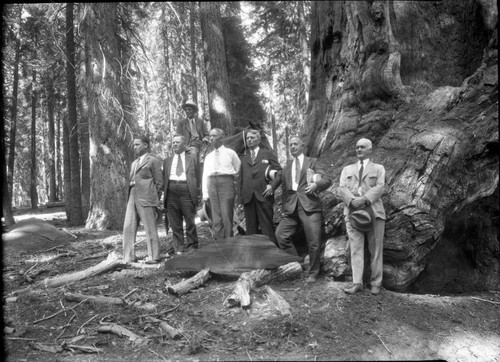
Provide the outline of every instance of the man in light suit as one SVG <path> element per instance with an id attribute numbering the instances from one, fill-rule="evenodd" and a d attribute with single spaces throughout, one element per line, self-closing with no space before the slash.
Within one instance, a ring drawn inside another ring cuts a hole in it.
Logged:
<path id="1" fill-rule="evenodd" d="M 163 166 L 165 187 L 164 202 L 165 207 L 169 224 L 173 231 L 174 249 L 177 254 L 181 254 L 185 251 L 190 251 L 198 248 L 198 240 L 195 222 L 196 208 L 198 204 L 198 197 L 201 184 L 201 174 L 200 167 L 196 154 L 186 153 L 186 141 L 183 135 L 174 135 L 172 143 L 174 154 L 166 159 Z M 186 238 L 187 242 L 184 246 L 184 237 L 183 222 L 186 222 Z"/>
<path id="2" fill-rule="evenodd" d="M 303 226 L 309 250 L 310 264 L 308 283 L 315 283 L 320 273 L 320 266 L 322 227 L 322 210 L 319 193 L 328 188 L 332 183 L 317 163 L 317 159 L 308 157 L 303 154 L 303 142 L 299 137 L 293 136 L 290 140 L 290 150 L 294 160 L 287 165 L 283 171 L 282 186 L 283 193 L 282 200 L 282 218 L 276 230 L 276 236 L 280 249 L 295 256 L 297 253 L 293 244 L 293 236 L 301 223 Z"/>
<path id="3" fill-rule="evenodd" d="M 354 294 L 363 291 L 364 243 L 366 237 L 371 257 L 371 294 L 378 295 L 381 288 L 383 272 L 383 241 L 385 225 L 385 210 L 381 198 L 384 191 L 385 181 L 385 168 L 379 164 L 372 163 L 369 158 L 372 151 L 372 141 L 362 137 L 356 144 L 356 154 L 358 162 L 344 167 L 341 174 L 339 189 L 341 197 L 345 203 L 344 212 L 347 232 L 350 243 L 353 280 L 353 286 L 344 290 L 349 294 Z M 372 221 L 366 229 L 358 226 L 352 213 L 358 210 L 365 210 L 367 219 Z"/>
<path id="4" fill-rule="evenodd" d="M 186 118 L 179 120 L 176 127 L 176 134 L 181 135 L 185 137 L 187 147 L 189 147 L 191 153 L 196 154 L 199 160 L 201 148 L 209 143 L 209 138 L 206 126 L 202 119 L 197 117 L 198 107 L 192 100 L 188 100 L 183 104 L 183 108 L 186 114 Z"/>
<path id="5" fill-rule="evenodd" d="M 262 233 L 270 238 L 273 243 L 277 245 L 277 241 L 275 235 L 273 221 L 274 192 L 281 183 L 282 168 L 272 150 L 258 148 L 261 138 L 259 130 L 249 130 L 246 135 L 246 139 L 249 152 L 241 158 L 241 162 L 239 179 L 240 183 L 239 188 L 240 203 L 244 204 L 244 211 L 246 223 L 246 234 L 250 235 L 259 233 L 259 228 Z M 273 180 L 266 178 L 266 171 L 273 170 L 277 171 Z"/>
<path id="6" fill-rule="evenodd" d="M 131 165 L 129 195 L 124 223 L 123 236 L 123 245 L 124 261 L 127 262 L 135 261 L 135 250 L 134 246 L 139 222 L 143 223 L 146 232 L 148 256 L 145 260 L 146 263 L 158 263 L 160 259 L 159 252 L 159 241 L 157 229 L 157 220 L 159 212 L 158 208 L 163 186 L 163 180 L 160 159 L 150 153 L 150 140 L 145 136 L 134 138 L 134 153 L 137 158 Z"/>

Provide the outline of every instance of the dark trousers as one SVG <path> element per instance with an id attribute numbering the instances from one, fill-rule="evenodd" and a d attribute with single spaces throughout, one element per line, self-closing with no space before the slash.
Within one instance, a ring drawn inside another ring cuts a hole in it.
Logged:
<path id="1" fill-rule="evenodd" d="M 244 211 L 246 223 L 246 234 L 250 235 L 259 233 L 259 226 L 262 233 L 270 238 L 276 246 L 278 245 L 275 234 L 273 223 L 273 202 L 264 202 L 260 201 L 253 195 L 250 201 L 246 204 L 244 204 Z"/>
<path id="2" fill-rule="evenodd" d="M 169 223 L 173 233 L 174 248 L 176 252 L 184 252 L 185 250 L 198 249 L 198 242 L 197 231 L 195 223 L 196 207 L 190 196 L 186 182 L 178 183 L 174 181 L 170 181 L 168 185 L 167 202 L 167 215 Z M 184 245 L 184 236 L 183 221 L 186 225 L 186 245 Z"/>
<path id="3" fill-rule="evenodd" d="M 317 212 L 307 213 L 302 207 L 299 200 L 295 211 L 291 214 L 284 214 L 276 230 L 276 237 L 278 242 L 279 248 L 288 253 L 293 255 L 297 255 L 297 252 L 293 244 L 293 237 L 301 223 L 303 225 L 309 252 L 309 262 L 310 264 L 309 275 L 318 276 L 320 272 L 321 244 L 321 234 L 322 216 L 321 212 Z"/>

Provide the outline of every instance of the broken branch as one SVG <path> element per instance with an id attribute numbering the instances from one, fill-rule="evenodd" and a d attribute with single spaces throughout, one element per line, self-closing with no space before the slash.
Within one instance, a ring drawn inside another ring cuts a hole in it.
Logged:
<path id="1" fill-rule="evenodd" d="M 172 286 L 168 286 L 167 289 L 168 292 L 178 297 L 204 284 L 208 280 L 210 276 L 209 269 L 205 268 L 198 273 L 194 276 L 186 280 L 176 284 Z"/>

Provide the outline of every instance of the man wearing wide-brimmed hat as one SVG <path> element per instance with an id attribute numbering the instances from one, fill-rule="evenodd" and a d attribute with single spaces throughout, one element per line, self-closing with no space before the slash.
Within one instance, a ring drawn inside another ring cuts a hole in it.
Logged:
<path id="1" fill-rule="evenodd" d="M 198 158 L 203 145 L 209 143 L 208 132 L 205 124 L 202 119 L 197 117 L 198 107 L 195 102 L 191 100 L 187 100 L 182 107 L 185 111 L 186 117 L 178 121 L 176 128 L 176 134 L 184 136 L 187 146 L 191 152 L 197 154 Z"/>
<path id="2" fill-rule="evenodd" d="M 347 294 L 353 294 L 363 291 L 364 247 L 364 242 L 366 237 L 371 259 L 371 287 L 370 294 L 379 295 L 382 282 L 383 270 L 382 256 L 383 252 L 383 241 L 386 213 L 381 198 L 384 191 L 385 181 L 385 170 L 382 165 L 371 162 L 369 158 L 372 151 L 372 141 L 362 137 L 356 144 L 356 154 L 358 162 L 344 167 L 341 174 L 339 189 L 340 195 L 345 204 L 344 213 L 347 233 L 349 238 L 351 254 L 351 263 L 353 278 L 353 286 L 344 290 Z"/>

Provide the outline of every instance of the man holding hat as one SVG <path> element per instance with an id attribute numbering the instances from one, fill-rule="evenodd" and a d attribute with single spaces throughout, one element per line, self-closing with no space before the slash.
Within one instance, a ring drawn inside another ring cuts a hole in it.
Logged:
<path id="1" fill-rule="evenodd" d="M 385 225 L 385 210 L 381 198 L 384 191 L 385 179 L 385 170 L 382 165 L 373 163 L 369 160 L 372 149 L 372 141 L 362 137 L 356 144 L 356 154 L 358 162 L 344 167 L 341 174 L 339 189 L 340 195 L 345 204 L 344 211 L 347 232 L 350 243 L 353 286 L 344 290 L 347 294 L 354 294 L 363 291 L 364 247 L 365 236 L 368 243 L 371 259 L 371 294 L 378 295 L 382 284 L 383 268 L 383 241 Z"/>
<path id="2" fill-rule="evenodd" d="M 251 129 L 246 134 L 246 139 L 248 150 L 247 154 L 242 156 L 239 179 L 240 183 L 239 188 L 240 203 L 243 204 L 246 223 L 246 234 L 250 235 L 259 233 L 259 227 L 262 234 L 268 236 L 275 245 L 278 245 L 275 234 L 273 220 L 274 191 L 278 188 L 281 183 L 281 178 L 282 168 L 277 159 L 273 151 L 268 149 L 261 149 L 259 146 L 261 139 L 260 131 Z"/>
<path id="3" fill-rule="evenodd" d="M 198 111 L 197 105 L 191 100 L 187 100 L 182 106 L 187 117 L 178 121 L 176 129 L 176 134 L 184 136 L 187 146 L 191 151 L 191 153 L 196 154 L 199 161 L 199 154 L 204 143 L 208 145 L 209 141 L 208 132 L 205 124 L 202 119 L 198 118 L 196 115 Z"/>

